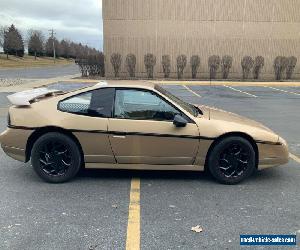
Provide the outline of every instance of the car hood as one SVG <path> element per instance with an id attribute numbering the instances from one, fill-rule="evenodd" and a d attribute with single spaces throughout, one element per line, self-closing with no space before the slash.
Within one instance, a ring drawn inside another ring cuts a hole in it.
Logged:
<path id="1" fill-rule="evenodd" d="M 267 130 L 271 132 L 273 132 L 272 130 L 261 123 L 248 118 L 237 114 L 213 107 L 203 106 L 197 106 L 198 108 L 202 110 L 203 113 L 208 119 L 213 120 L 218 120 L 226 122 L 231 122 L 235 123 L 244 124 L 248 126 L 256 127 Z"/>
<path id="2" fill-rule="evenodd" d="M 222 110 L 214 107 L 210 107 L 202 105 L 196 105 L 203 113 L 203 115 L 198 117 L 196 120 L 201 134 L 204 136 L 213 137 L 217 137 L 227 133 L 234 132 L 241 132 L 249 135 L 258 141 L 265 141 L 278 142 L 279 136 L 270 129 L 264 125 L 258 122 L 234 113 Z"/>

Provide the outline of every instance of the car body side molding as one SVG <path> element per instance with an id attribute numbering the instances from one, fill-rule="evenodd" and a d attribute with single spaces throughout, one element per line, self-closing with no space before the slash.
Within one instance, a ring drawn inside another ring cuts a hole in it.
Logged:
<path id="1" fill-rule="evenodd" d="M 71 132 L 92 133 L 112 134 L 113 135 L 125 135 L 123 136 L 130 135 L 150 136 L 157 137 L 166 137 L 185 138 L 195 139 L 206 140 L 214 140 L 218 138 L 219 137 L 213 137 L 197 136 L 183 135 L 163 134 L 150 133 L 132 132 L 122 132 L 114 131 L 94 130 L 84 130 L 66 129 L 66 130 Z M 8 127 L 12 129 L 32 130 L 36 130 L 41 128 L 38 127 L 29 127 L 19 126 L 9 125 Z M 260 140 L 255 140 L 255 142 L 259 144 L 276 145 L 281 145 L 281 143 L 279 142 L 264 141 Z"/>

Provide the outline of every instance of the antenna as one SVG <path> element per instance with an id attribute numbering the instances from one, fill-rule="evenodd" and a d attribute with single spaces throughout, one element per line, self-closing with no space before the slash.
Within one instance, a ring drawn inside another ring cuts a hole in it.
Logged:
<path id="1" fill-rule="evenodd" d="M 212 78 L 211 80 L 212 75 L 211 72 L 211 68 L 209 65 L 209 82 L 210 80 L 209 94 L 210 96 L 212 93 L 212 80 L 211 82 Z M 211 107 L 208 108 L 209 112 L 209 121 L 211 118 Z"/>

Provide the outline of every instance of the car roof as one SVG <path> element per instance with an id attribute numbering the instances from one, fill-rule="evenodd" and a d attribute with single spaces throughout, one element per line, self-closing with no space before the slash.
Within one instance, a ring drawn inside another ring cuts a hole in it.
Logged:
<path id="1" fill-rule="evenodd" d="M 62 99 L 66 97 L 69 97 L 82 93 L 90 91 L 97 89 L 109 87 L 114 88 L 122 87 L 123 88 L 139 88 L 143 89 L 154 90 L 157 85 L 157 84 L 154 83 L 149 81 L 132 80 L 134 81 L 126 80 L 119 80 L 117 81 L 113 80 L 110 80 L 106 81 L 101 81 L 97 83 L 95 81 L 95 85 L 89 86 L 84 87 L 73 91 L 68 92 L 65 96 L 61 96 L 61 100 Z"/>
<path id="2" fill-rule="evenodd" d="M 113 80 L 109 80 L 107 81 L 101 81 L 95 85 L 94 84 L 95 88 L 103 87 L 107 86 L 108 87 L 122 87 L 139 88 L 154 89 L 156 85 L 155 83 L 149 81 L 133 80 L 121 80 L 117 81 Z"/>

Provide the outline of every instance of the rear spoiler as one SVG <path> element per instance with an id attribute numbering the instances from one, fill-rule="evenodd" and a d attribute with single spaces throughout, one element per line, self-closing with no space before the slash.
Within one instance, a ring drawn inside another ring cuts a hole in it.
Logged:
<path id="1" fill-rule="evenodd" d="M 44 97 L 49 96 L 55 95 L 57 93 L 63 93 L 63 91 L 57 90 L 52 90 L 45 88 L 35 88 L 37 89 L 28 90 L 12 94 L 12 95 L 7 96 L 8 100 L 14 105 L 19 106 L 30 106 L 32 101 L 35 99 Z"/>

